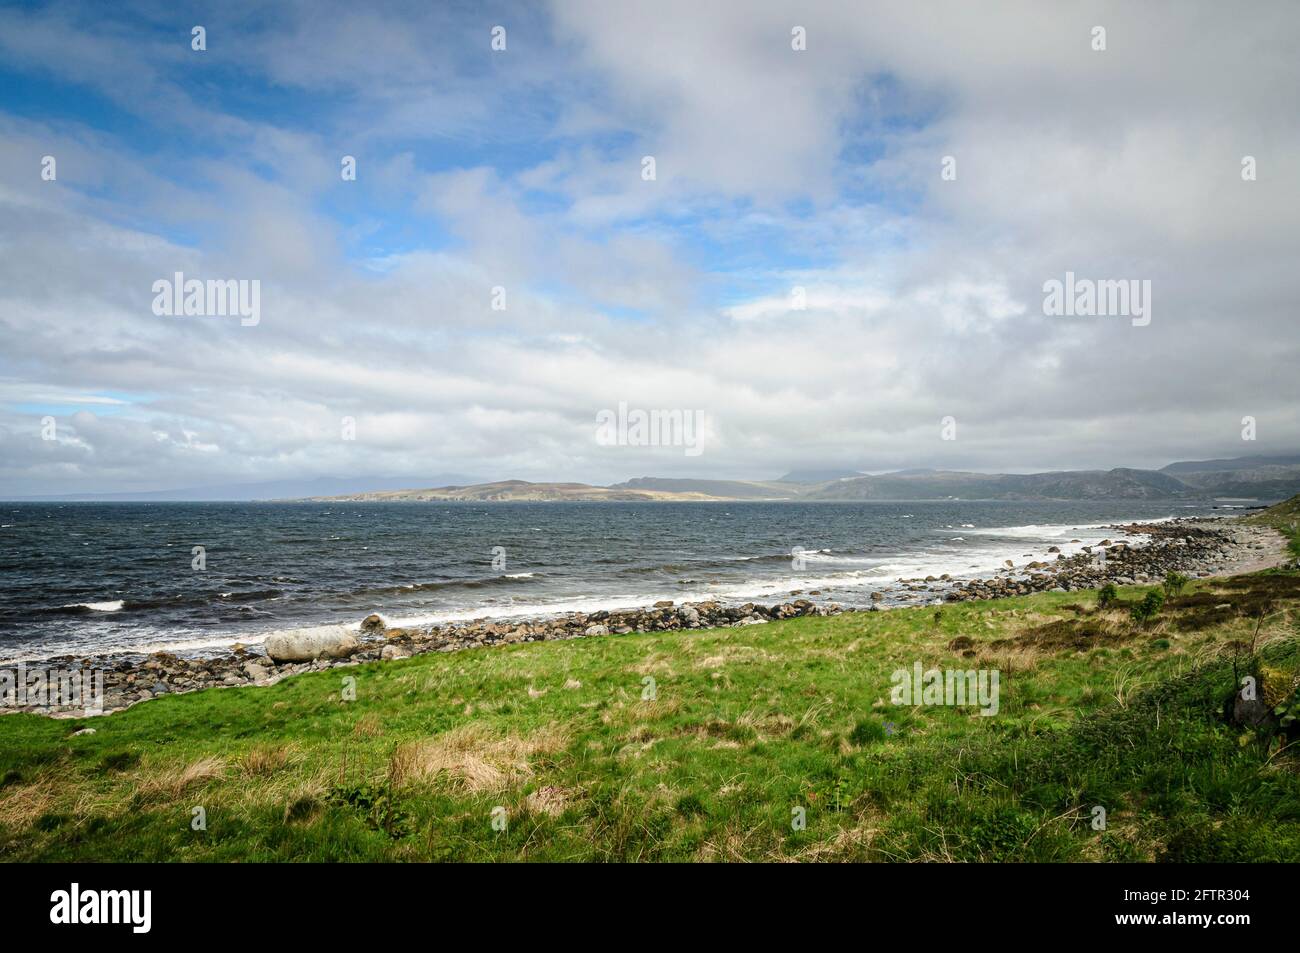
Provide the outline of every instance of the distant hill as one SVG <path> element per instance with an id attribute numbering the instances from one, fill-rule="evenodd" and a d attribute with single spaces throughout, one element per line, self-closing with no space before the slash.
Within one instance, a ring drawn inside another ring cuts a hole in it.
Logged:
<path id="1" fill-rule="evenodd" d="M 507 480 L 484 484 L 352 494 L 314 499 L 344 502 L 425 502 L 451 501 L 472 502 L 599 502 L 698 501 L 724 498 L 693 492 L 664 492 L 651 489 L 632 489 L 624 487 L 601 487 L 578 483 L 535 483 L 518 480 Z"/>
<path id="2" fill-rule="evenodd" d="M 779 478 L 776 482 L 781 483 L 814 484 L 860 477 L 864 475 L 861 471 L 824 469 L 825 470 L 810 469 L 808 470 L 793 470 Z"/>
<path id="3" fill-rule="evenodd" d="M 29 501 L 73 502 L 115 502 L 224 501 L 239 502 L 292 499 L 401 489 L 412 485 L 412 478 L 363 476 L 347 478 L 332 477 L 225 484 L 151 491 L 22 496 L 13 499 Z M 472 484 L 477 482 L 477 477 L 448 473 L 431 476 L 427 482 L 433 485 L 444 485 L 453 483 Z"/>
<path id="4" fill-rule="evenodd" d="M 1006 474 L 983 474 L 955 471 L 930 471 L 910 475 L 886 474 L 830 483 L 810 489 L 804 498 L 823 500 L 890 500 L 961 499 L 1152 499 L 1175 498 L 1188 489 L 1179 480 L 1156 472 L 1119 468 L 1109 471 L 1066 471 L 1024 475 Z"/>
<path id="5" fill-rule="evenodd" d="M 611 489 L 650 491 L 677 494 L 698 494 L 721 499 L 787 500 L 799 497 L 801 488 L 781 481 L 764 482 L 657 478 L 643 477 L 613 485 Z"/>
<path id="6" fill-rule="evenodd" d="M 1160 472 L 1174 474 L 1234 471 L 1272 467 L 1300 467 L 1300 455 L 1288 456 L 1257 456 L 1201 461 L 1190 461 L 1176 462 L 1161 468 Z"/>
<path id="7" fill-rule="evenodd" d="M 1202 500 L 1225 497 L 1276 501 L 1300 493 L 1300 462 L 1300 457 L 1248 457 L 1231 460 L 1176 463 L 1157 471 L 1129 468 L 1045 472 L 1029 474 L 993 474 L 925 469 L 908 469 L 873 475 L 844 475 L 848 470 L 793 470 L 779 480 L 760 481 L 641 477 L 605 487 L 576 483 L 536 483 L 518 480 L 446 485 L 423 489 L 389 489 L 311 496 L 318 500 L 376 501 L 748 501 L 908 501 L 960 499 L 967 500 Z M 813 475 L 827 478 L 810 482 Z"/>

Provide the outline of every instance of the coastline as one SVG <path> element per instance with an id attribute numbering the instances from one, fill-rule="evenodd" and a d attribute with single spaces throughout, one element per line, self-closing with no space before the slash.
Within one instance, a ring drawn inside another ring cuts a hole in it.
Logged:
<path id="1" fill-rule="evenodd" d="M 993 573 L 970 578 L 947 575 L 905 578 L 870 593 L 871 604 L 851 608 L 832 602 L 815 603 L 795 589 L 781 602 L 725 604 L 715 600 L 676 603 L 665 599 L 647 607 L 572 612 L 533 618 L 481 618 L 423 625 L 393 625 L 375 613 L 357 624 L 309 627 L 282 633 L 280 652 L 235 643 L 229 651 L 206 657 L 181 657 L 168 652 L 71 655 L 57 655 L 20 664 L 28 668 L 43 666 L 103 672 L 103 715 L 169 694 L 179 694 L 215 687 L 266 686 L 300 673 L 409 657 L 413 655 L 526 642 L 595 637 L 657 631 L 684 631 L 757 625 L 781 619 L 877 611 L 899 607 L 1012 597 L 1039 592 L 1093 589 L 1106 584 L 1145 585 L 1159 583 L 1168 571 L 1196 578 L 1252 572 L 1282 564 L 1288 559 L 1284 537 L 1271 528 L 1250 525 L 1235 517 L 1194 517 L 1111 525 L 1112 536 L 1070 555 L 1057 552 L 1054 559 L 1007 565 Z M 57 717 L 81 717 L 88 713 L 82 706 L 28 706 L 7 706 L 3 712 L 26 711 Z"/>

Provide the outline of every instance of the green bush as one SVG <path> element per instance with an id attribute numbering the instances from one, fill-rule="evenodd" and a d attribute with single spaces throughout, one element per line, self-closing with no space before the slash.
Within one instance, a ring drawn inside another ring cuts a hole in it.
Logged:
<path id="1" fill-rule="evenodd" d="M 411 819 L 387 784 L 362 783 L 353 785 L 338 784 L 331 788 L 326 799 L 329 804 L 352 808 L 371 828 L 385 833 L 395 839 L 407 836 L 412 832 Z"/>
<path id="2" fill-rule="evenodd" d="M 1279 726 L 1287 731 L 1292 731 L 1294 726 L 1300 725 L 1300 688 L 1290 698 L 1283 701 L 1275 707 L 1274 713 L 1279 719 Z"/>
<path id="3" fill-rule="evenodd" d="M 1142 600 L 1130 610 L 1132 620 L 1136 623 L 1145 623 L 1157 616 L 1163 607 L 1165 599 L 1160 589 L 1154 589 L 1147 592 Z"/>
<path id="4" fill-rule="evenodd" d="M 1098 609 L 1105 609 L 1115 604 L 1118 598 L 1118 591 L 1116 587 L 1113 583 L 1108 583 L 1098 592 L 1097 605 Z"/>
<path id="5" fill-rule="evenodd" d="M 1183 589 L 1190 581 L 1188 577 L 1174 571 L 1167 572 L 1167 574 L 1163 583 L 1164 594 L 1166 598 L 1173 598 L 1179 595 Z"/>

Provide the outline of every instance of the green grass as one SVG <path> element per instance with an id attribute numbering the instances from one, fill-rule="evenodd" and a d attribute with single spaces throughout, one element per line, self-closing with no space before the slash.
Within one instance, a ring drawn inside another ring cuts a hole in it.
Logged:
<path id="1" fill-rule="evenodd" d="M 0 857 L 10 860 L 938 860 L 1005 861 L 1300 860 L 1300 771 L 1281 737 L 1229 726 L 1222 711 L 1253 642 L 1272 670 L 1300 672 L 1300 576 L 1273 574 L 1193 585 L 1146 624 L 1128 617 L 1147 589 L 1122 589 L 1113 609 L 1095 610 L 1095 594 L 1070 593 L 789 621 L 732 629 L 603 637 L 428 655 L 291 678 L 271 687 L 222 689 L 165 697 L 110 716 L 82 721 L 11 715 L 0 718 Z M 982 718 L 971 708 L 894 706 L 889 673 L 919 660 L 926 667 L 999 669 L 1000 713 Z M 355 701 L 344 701 L 343 677 L 355 677 Z M 1092 827 L 1094 807 L 1106 809 L 1106 830 Z M 192 829 L 196 808 L 203 808 L 207 830 Z"/>

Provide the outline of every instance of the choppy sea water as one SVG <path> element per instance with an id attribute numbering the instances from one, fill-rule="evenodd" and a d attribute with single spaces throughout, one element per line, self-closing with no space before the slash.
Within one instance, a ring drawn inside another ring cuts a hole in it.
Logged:
<path id="1" fill-rule="evenodd" d="M 1049 545 L 1068 554 L 1110 535 L 1110 523 L 1225 513 L 1208 502 L 953 502 L 896 503 L 492 503 L 284 504 L 266 503 L 0 503 L 0 661 L 115 651 L 197 651 L 259 641 L 275 630 L 331 623 L 354 624 L 373 610 L 400 624 L 645 606 L 660 600 L 781 601 L 797 590 L 806 598 L 860 606 L 901 577 L 988 574 L 1007 560 L 1046 559 Z M 196 546 L 203 546 L 205 569 L 194 569 Z"/>

